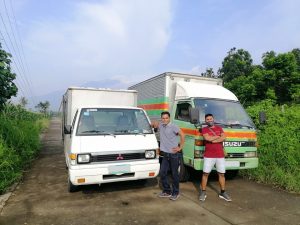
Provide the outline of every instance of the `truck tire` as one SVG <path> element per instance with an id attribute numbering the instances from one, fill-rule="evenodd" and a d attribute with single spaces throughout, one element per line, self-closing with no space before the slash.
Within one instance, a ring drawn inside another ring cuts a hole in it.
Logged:
<path id="1" fill-rule="evenodd" d="M 71 184 L 73 183 L 69 180 L 71 179 L 68 179 L 68 190 L 70 193 L 75 192 L 79 190 L 79 187 L 77 185 Z"/>
<path id="2" fill-rule="evenodd" d="M 181 156 L 178 170 L 179 174 L 179 181 L 182 182 L 187 182 L 189 180 L 190 176 L 189 169 L 188 167 L 184 165 L 183 156 L 182 158 Z"/>

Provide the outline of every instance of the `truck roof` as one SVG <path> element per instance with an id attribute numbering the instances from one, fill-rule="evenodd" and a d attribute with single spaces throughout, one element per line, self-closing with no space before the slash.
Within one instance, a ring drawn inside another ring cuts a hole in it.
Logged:
<path id="1" fill-rule="evenodd" d="M 102 105 L 85 105 L 78 107 L 81 108 L 101 108 L 105 109 L 107 108 L 122 109 L 142 109 L 142 108 L 127 106 L 118 106 Z"/>
<path id="2" fill-rule="evenodd" d="M 196 83 L 180 81 L 178 82 L 177 83 L 176 94 L 175 98 L 178 99 L 184 99 L 193 97 L 208 98 L 222 99 L 229 100 L 238 101 L 238 99 L 232 92 L 221 86 L 217 85 L 201 83 Z"/>
<path id="3" fill-rule="evenodd" d="M 135 86 L 145 83 L 149 82 L 150 81 L 155 80 L 161 77 L 165 77 L 167 76 L 174 77 L 178 77 L 186 79 L 186 80 L 191 79 L 207 81 L 212 81 L 216 83 L 218 83 L 218 85 L 222 85 L 222 79 L 218 78 L 215 78 L 203 77 L 199 75 L 189 74 L 173 72 L 165 72 L 163 73 L 158 75 L 150 78 L 146 80 L 142 81 L 137 84 L 130 86 L 129 89 L 133 90 Z"/>
<path id="4" fill-rule="evenodd" d="M 114 90 L 109 88 L 101 88 L 85 87 L 79 87 L 73 86 L 75 87 L 70 87 L 66 90 L 68 91 L 73 90 L 82 90 L 97 91 L 115 92 L 130 92 L 135 93 L 138 92 L 134 90 L 120 89 L 115 90 L 114 88 Z"/>

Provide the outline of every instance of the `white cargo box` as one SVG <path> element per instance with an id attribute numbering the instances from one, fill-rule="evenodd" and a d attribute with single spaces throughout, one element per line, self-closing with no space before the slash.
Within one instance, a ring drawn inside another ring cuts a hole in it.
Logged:
<path id="1" fill-rule="evenodd" d="M 87 107 L 100 107 L 104 106 L 121 107 L 137 107 L 137 91 L 131 90 L 121 90 L 101 89 L 93 88 L 73 87 L 69 87 L 63 97 L 62 104 L 62 108 L 64 117 L 63 119 L 64 125 L 71 125 L 73 119 L 77 109 Z"/>

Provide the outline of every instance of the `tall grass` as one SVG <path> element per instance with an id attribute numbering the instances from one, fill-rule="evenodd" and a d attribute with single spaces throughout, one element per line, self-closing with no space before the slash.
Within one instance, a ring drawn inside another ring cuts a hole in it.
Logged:
<path id="1" fill-rule="evenodd" d="M 272 184 L 289 191 L 300 193 L 300 141 L 300 105 L 287 105 L 279 106 L 275 105 L 270 101 L 264 101 L 247 108 L 248 112 L 254 120 L 259 130 L 258 137 L 259 149 L 258 147 L 259 159 L 259 168 L 242 172 L 247 176 L 260 182 Z M 258 115 L 259 111 L 265 111 L 267 115 L 267 122 L 264 126 L 258 123 Z"/>
<path id="2" fill-rule="evenodd" d="M 0 193 L 3 193 L 7 188 L 10 185 L 20 178 L 24 168 L 30 165 L 31 160 L 36 156 L 40 146 L 40 141 L 39 137 L 40 133 L 46 128 L 48 119 L 42 115 L 37 113 L 29 112 L 19 106 L 7 105 L 1 113 L 0 111 Z"/>

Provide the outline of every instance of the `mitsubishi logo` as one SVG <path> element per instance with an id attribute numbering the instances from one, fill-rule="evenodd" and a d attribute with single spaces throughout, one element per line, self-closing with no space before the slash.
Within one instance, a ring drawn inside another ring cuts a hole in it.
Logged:
<path id="1" fill-rule="evenodd" d="M 123 160 L 125 158 L 120 154 L 119 153 L 116 159 L 117 160 Z"/>

